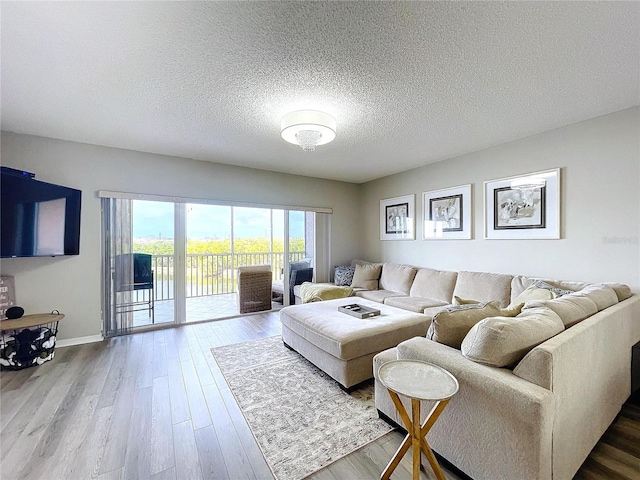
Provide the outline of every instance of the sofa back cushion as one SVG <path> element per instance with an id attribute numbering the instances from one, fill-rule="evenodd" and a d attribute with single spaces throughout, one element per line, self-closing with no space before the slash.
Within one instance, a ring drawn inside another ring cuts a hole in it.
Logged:
<path id="1" fill-rule="evenodd" d="M 617 283 L 604 283 L 613 289 L 618 297 L 618 301 L 621 302 L 627 298 L 631 297 L 632 293 L 630 287 L 625 284 Z"/>
<path id="2" fill-rule="evenodd" d="M 458 275 L 457 272 L 441 271 L 428 268 L 420 268 L 417 271 L 409 293 L 410 296 L 415 297 L 429 298 L 445 302 L 448 304 L 452 302 L 453 293 Z"/>
<path id="3" fill-rule="evenodd" d="M 364 264 L 366 265 L 356 264 L 355 270 L 351 286 L 354 288 L 363 288 L 369 290 L 378 290 L 378 282 L 382 268 L 381 264 Z"/>
<path id="4" fill-rule="evenodd" d="M 618 303 L 618 297 L 615 291 L 610 286 L 602 284 L 592 284 L 575 293 L 576 295 L 588 297 L 595 303 L 599 311 L 609 307 Z"/>
<path id="5" fill-rule="evenodd" d="M 573 293 L 553 299 L 547 300 L 536 300 L 527 302 L 523 310 L 545 307 L 554 311 L 561 319 L 566 329 L 577 323 L 594 314 L 599 310 L 597 306 L 589 297 Z"/>
<path id="6" fill-rule="evenodd" d="M 506 307 L 511 302 L 511 284 L 513 277 L 512 275 L 480 272 L 474 272 L 462 271 L 457 274 L 457 279 L 454 291 L 454 295 L 465 299 L 472 299 L 483 302 L 499 301 L 501 307 Z"/>
<path id="7" fill-rule="evenodd" d="M 445 307 L 440 311 L 434 315 L 426 336 L 429 339 L 449 346 L 453 348 L 460 349 L 463 340 L 473 326 L 482 320 L 488 317 L 499 316 L 510 316 L 514 317 L 519 314 L 522 308 L 522 304 L 510 309 L 501 309 L 499 303 L 496 301 L 487 303 L 467 304 Z"/>
<path id="8" fill-rule="evenodd" d="M 467 358 L 478 363 L 494 367 L 509 367 L 514 366 L 533 348 L 564 330 L 564 326 L 559 316 L 552 310 L 543 307 L 523 310 L 521 314 L 514 318 L 506 317 L 489 317 L 474 325 L 464 339 L 461 346 L 462 354 Z"/>
<path id="9" fill-rule="evenodd" d="M 385 290 L 407 294 L 408 295 L 416 273 L 416 268 L 408 266 L 390 263 L 384 263 L 382 267 L 382 271 L 379 282 L 379 288 Z"/>

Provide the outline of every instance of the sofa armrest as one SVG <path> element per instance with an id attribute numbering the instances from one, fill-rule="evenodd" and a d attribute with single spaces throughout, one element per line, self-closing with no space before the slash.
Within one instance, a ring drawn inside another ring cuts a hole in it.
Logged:
<path id="1" fill-rule="evenodd" d="M 553 440 L 554 458 L 563 458 L 562 462 L 554 462 L 554 478 L 571 478 L 619 412 L 631 392 L 630 366 L 632 345 L 640 340 L 640 298 L 636 295 L 624 301 L 603 310 L 575 325 L 531 350 L 514 369 L 515 375 L 548 388 L 553 392 L 555 399 L 555 423 Z"/>
<path id="2" fill-rule="evenodd" d="M 398 344 L 398 359 L 413 359 L 420 360 L 435 364 L 450 372 L 460 383 L 461 387 L 473 388 L 477 393 L 487 399 L 491 398 L 496 402 L 502 404 L 503 408 L 513 400 L 517 400 L 513 404 L 511 413 L 527 423 L 534 424 L 539 421 L 540 407 L 548 406 L 551 401 L 551 392 L 548 390 L 516 376 L 509 369 L 490 367 L 479 364 L 464 357 L 459 350 L 423 337 L 416 337 Z"/>
<path id="3" fill-rule="evenodd" d="M 454 375 L 460 384 L 460 388 L 429 433 L 427 439 L 432 448 L 471 477 L 499 479 L 526 478 L 551 479 L 551 463 L 554 398 L 552 392 L 515 376 L 511 371 L 477 364 L 463 357 L 460 351 L 420 336 L 401 343 L 397 347 L 378 354 L 374 360 L 374 365 L 394 359 L 417 359 L 441 366 Z M 401 425 L 400 420 L 386 390 L 376 378 L 376 408 Z M 422 412 L 428 412 L 434 402 L 424 402 Z"/>

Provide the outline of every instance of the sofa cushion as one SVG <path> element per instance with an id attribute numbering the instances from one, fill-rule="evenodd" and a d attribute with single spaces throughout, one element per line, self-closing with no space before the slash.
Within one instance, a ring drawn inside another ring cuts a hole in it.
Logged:
<path id="1" fill-rule="evenodd" d="M 410 296 L 438 300 L 450 304 L 452 299 L 457 277 L 457 272 L 441 271 L 428 268 L 420 268 L 417 271 L 409 293 Z"/>
<path id="2" fill-rule="evenodd" d="M 632 293 L 630 287 L 624 284 L 618 283 L 604 283 L 613 289 L 618 297 L 618 301 L 621 302 L 627 298 L 631 297 Z"/>
<path id="3" fill-rule="evenodd" d="M 516 316 L 522 310 L 522 304 L 512 309 L 501 309 L 498 301 L 494 302 L 453 306 L 446 307 L 434 315 L 427 334 L 428 339 L 459 349 L 463 340 L 471 328 L 477 323 L 485 318 L 499 315 L 510 316 Z"/>
<path id="4" fill-rule="evenodd" d="M 387 290 L 362 290 L 354 292 L 355 296 L 376 302 L 381 303 L 385 303 L 385 300 L 391 297 L 403 297 L 407 295 L 400 293 Z M 417 313 L 422 313 L 421 311 Z"/>
<path id="5" fill-rule="evenodd" d="M 334 282 L 336 286 L 351 286 L 351 285 L 355 271 L 355 266 L 335 266 L 334 273 Z"/>
<path id="6" fill-rule="evenodd" d="M 356 264 L 353 279 L 351 286 L 355 288 L 364 288 L 368 290 L 378 290 L 378 282 L 382 268 L 382 265 L 378 264 L 364 264 L 366 265 Z"/>
<path id="7" fill-rule="evenodd" d="M 453 295 L 458 296 L 462 298 L 473 299 L 483 302 L 499 301 L 501 306 L 505 307 L 510 304 L 511 296 L 511 287 L 512 275 L 480 272 L 474 272 L 462 271 L 457 274 L 457 279 Z"/>
<path id="8" fill-rule="evenodd" d="M 388 305 L 419 313 L 423 313 L 425 309 L 433 307 L 440 307 L 448 305 L 448 303 L 435 299 L 407 296 L 400 296 L 396 297 L 391 297 L 385 298 L 384 303 Z"/>
<path id="9" fill-rule="evenodd" d="M 574 293 L 562 296 L 554 299 L 546 300 L 536 300 L 526 303 L 524 309 L 538 308 L 545 307 L 554 311 L 561 319 L 566 329 L 598 312 L 598 307 L 591 299 L 586 296 L 579 295 Z"/>
<path id="10" fill-rule="evenodd" d="M 587 286 L 578 292 L 575 292 L 576 295 L 585 296 L 591 299 L 596 305 L 599 311 L 609 307 L 618 303 L 618 297 L 615 291 L 610 286 L 602 284 L 592 284 Z"/>
<path id="11" fill-rule="evenodd" d="M 408 295 L 416 274 L 416 269 L 409 266 L 390 263 L 383 263 L 382 271 L 379 282 L 379 288 L 385 290 L 402 293 Z"/>
<path id="12" fill-rule="evenodd" d="M 462 353 L 465 357 L 478 363 L 494 367 L 507 367 L 514 366 L 533 348 L 564 330 L 564 325 L 561 319 L 553 310 L 542 307 L 523 310 L 521 314 L 514 318 L 500 316 L 485 318 L 473 326 L 462 342 L 461 349 Z"/>

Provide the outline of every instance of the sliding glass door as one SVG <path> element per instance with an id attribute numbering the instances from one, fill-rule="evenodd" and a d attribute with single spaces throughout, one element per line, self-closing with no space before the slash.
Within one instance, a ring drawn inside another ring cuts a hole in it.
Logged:
<path id="1" fill-rule="evenodd" d="M 190 203 L 186 205 L 186 288 L 185 321 L 189 322 L 207 320 L 215 317 L 236 315 L 234 259 L 232 238 L 233 224 L 233 208 L 229 206 L 222 206 Z"/>
<path id="2" fill-rule="evenodd" d="M 147 327 L 168 322 L 181 323 L 232 317 L 239 314 L 237 294 L 237 270 L 239 266 L 270 265 L 273 276 L 274 309 L 294 302 L 294 287 L 314 278 L 317 238 L 316 213 L 302 210 L 208 204 L 128 198 L 103 198 L 105 297 L 104 305 L 105 329 L 106 335 L 117 335 L 138 327 Z"/>
<path id="3" fill-rule="evenodd" d="M 110 336 L 127 333 L 137 327 L 173 322 L 176 317 L 175 310 L 176 301 L 175 268 L 176 237 L 174 233 L 175 208 L 172 203 L 123 199 L 103 199 L 103 262 L 105 294 L 103 303 L 104 319 L 104 334 Z"/>

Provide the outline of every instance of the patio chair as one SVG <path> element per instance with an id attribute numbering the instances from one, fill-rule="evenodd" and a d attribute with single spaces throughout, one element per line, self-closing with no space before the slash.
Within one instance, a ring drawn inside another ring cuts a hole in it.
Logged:
<path id="1" fill-rule="evenodd" d="M 313 268 L 310 267 L 310 261 L 304 261 L 290 263 L 289 285 L 290 303 L 295 305 L 294 286 L 299 285 L 305 282 L 311 282 L 313 279 Z M 273 294 L 272 295 L 275 302 L 283 303 L 284 291 L 284 279 L 273 281 L 272 290 Z"/>
<path id="2" fill-rule="evenodd" d="M 114 286 L 116 292 L 128 292 L 143 291 L 141 301 L 137 295 L 135 297 L 131 296 L 131 301 L 116 305 L 116 309 L 117 313 L 124 313 L 148 310 L 149 317 L 152 319 L 153 324 L 155 320 L 154 313 L 155 302 L 154 293 L 154 273 L 152 267 L 152 255 L 139 253 L 129 253 L 115 256 L 114 273 Z M 148 291 L 146 296 L 144 291 Z"/>
<path id="3" fill-rule="evenodd" d="M 240 313 L 247 313 L 268 310 L 272 308 L 271 300 L 272 282 L 272 278 L 271 265 L 241 266 L 237 271 L 237 288 L 239 309 Z"/>

